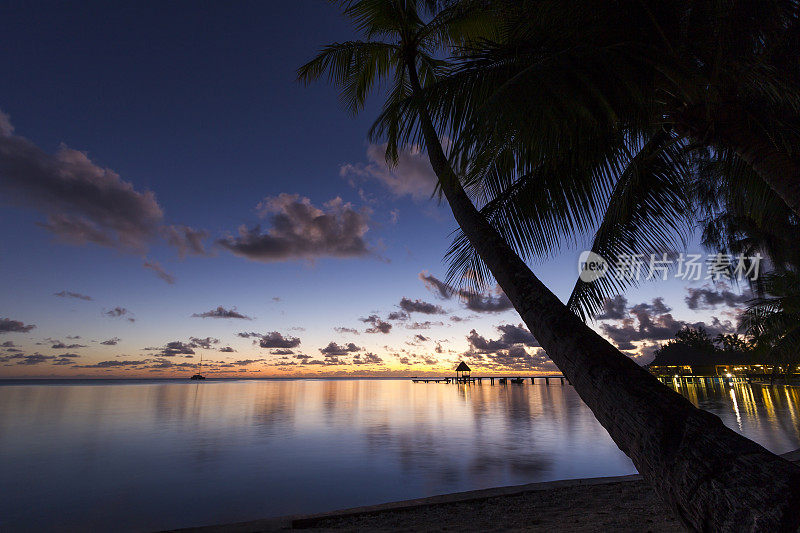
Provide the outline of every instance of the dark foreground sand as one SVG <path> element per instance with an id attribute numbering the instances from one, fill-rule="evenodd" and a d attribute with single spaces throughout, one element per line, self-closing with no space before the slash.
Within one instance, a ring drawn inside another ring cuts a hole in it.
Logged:
<path id="1" fill-rule="evenodd" d="M 683 528 L 645 482 L 640 480 L 589 486 L 578 486 L 552 489 L 457 503 L 426 506 L 418 509 L 383 513 L 369 516 L 324 520 L 313 525 L 317 528 L 326 530 L 373 531 L 377 530 L 410 531 L 485 530 L 489 529 L 551 531 L 600 532 L 615 530 L 666 532 L 683 532 Z"/>
<path id="2" fill-rule="evenodd" d="M 639 532 L 679 532 L 684 530 L 667 507 L 638 475 L 617 477 L 558 481 L 467 492 L 345 510 L 322 514 L 279 518 L 182 530 L 201 533 L 223 532 L 232 533 L 302 529 L 308 531 L 453 531 L 514 530 L 572 532 L 634 531 Z M 800 450 L 783 455 L 789 460 L 800 461 Z"/>

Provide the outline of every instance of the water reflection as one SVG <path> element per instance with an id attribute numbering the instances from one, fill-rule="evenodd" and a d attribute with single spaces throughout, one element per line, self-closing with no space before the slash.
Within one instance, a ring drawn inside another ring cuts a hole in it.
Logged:
<path id="1" fill-rule="evenodd" d="M 476 385 L 414 384 L 406 380 L 277 380 L 271 381 L 143 382 L 0 386 L 0 470 L 0 530 L 87 529 L 141 531 L 261 518 L 265 516 L 317 511 L 487 487 L 555 479 L 632 473 L 634 469 L 568 385 Z M 796 388 L 698 383 L 679 388 L 692 402 L 719 415 L 726 424 L 778 453 L 800 447 L 797 415 L 800 397 Z"/>

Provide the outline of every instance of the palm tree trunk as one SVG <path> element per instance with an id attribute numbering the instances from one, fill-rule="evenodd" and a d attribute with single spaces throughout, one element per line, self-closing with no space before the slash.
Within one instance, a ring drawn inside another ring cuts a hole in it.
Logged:
<path id="1" fill-rule="evenodd" d="M 696 408 L 687 400 L 664 385 L 590 328 L 573 313 L 540 281 L 493 227 L 479 213 L 465 192 L 447 159 L 426 108 L 412 57 L 408 62 L 409 76 L 418 106 L 419 119 L 429 158 L 456 220 L 532 333 L 622 451 L 630 457 L 638 470 L 670 505 L 688 528 L 699 531 L 794 531 L 800 524 L 800 468 L 725 427 L 717 416 Z"/>

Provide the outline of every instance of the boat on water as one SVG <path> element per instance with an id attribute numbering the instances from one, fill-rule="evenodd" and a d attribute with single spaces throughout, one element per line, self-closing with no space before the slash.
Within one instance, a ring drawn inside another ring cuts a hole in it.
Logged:
<path id="1" fill-rule="evenodd" d="M 513 378 L 509 381 L 513 384 L 522 384 L 524 381 L 524 379 L 522 378 Z"/>
<path id="2" fill-rule="evenodd" d="M 201 372 L 202 366 L 202 353 L 198 364 L 197 373 L 191 376 L 189 380 L 206 380 L 205 376 L 203 376 Z"/>

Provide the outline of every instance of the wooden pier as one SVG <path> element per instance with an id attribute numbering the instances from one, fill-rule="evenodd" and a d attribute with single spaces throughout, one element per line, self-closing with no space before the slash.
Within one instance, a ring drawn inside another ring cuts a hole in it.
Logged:
<path id="1" fill-rule="evenodd" d="M 562 375 L 535 375 L 533 376 L 506 376 L 444 377 L 415 377 L 411 378 L 413 383 L 440 383 L 481 384 L 485 380 L 494 385 L 496 380 L 500 384 L 521 384 L 530 379 L 531 384 L 535 384 L 537 380 L 544 380 L 545 385 L 550 385 L 550 380 L 556 380 L 562 385 L 569 384 L 568 380 Z"/>

